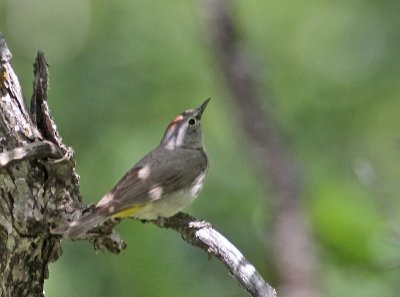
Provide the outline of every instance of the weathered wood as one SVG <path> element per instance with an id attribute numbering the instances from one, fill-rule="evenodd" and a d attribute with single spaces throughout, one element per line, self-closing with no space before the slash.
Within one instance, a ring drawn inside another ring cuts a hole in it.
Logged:
<path id="1" fill-rule="evenodd" d="M 0 148 L 2 159 L 8 166 L 0 169 L 0 271 L 0 288 L 1 296 L 43 296 L 43 283 L 48 274 L 47 266 L 49 262 L 56 260 L 61 254 L 60 242 L 57 238 L 50 236 L 48 231 L 51 220 L 48 219 L 56 209 L 55 201 L 65 195 L 73 196 L 76 194 L 75 187 L 71 179 L 71 165 L 67 163 L 54 165 L 53 174 L 49 174 L 45 164 L 36 159 L 32 160 L 23 159 L 29 149 L 23 150 L 24 146 L 33 147 L 43 139 L 42 135 L 34 124 L 25 105 L 20 85 L 10 63 L 11 55 L 6 45 L 4 37 L 0 34 L 0 78 Z M 41 158 L 45 161 L 46 156 L 40 153 Z M 70 191 L 65 191 L 67 181 Z M 8 164 L 10 160 L 15 162 Z"/>

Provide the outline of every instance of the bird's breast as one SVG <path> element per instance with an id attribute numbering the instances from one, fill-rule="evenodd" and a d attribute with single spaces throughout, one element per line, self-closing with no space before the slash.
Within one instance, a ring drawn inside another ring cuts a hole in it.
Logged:
<path id="1" fill-rule="evenodd" d="M 200 174 L 190 186 L 180 189 L 174 192 L 164 196 L 159 199 L 149 203 L 142 207 L 134 216 L 136 218 L 146 220 L 154 220 L 160 217 L 170 217 L 174 215 L 183 209 L 191 204 L 201 190 L 203 186 L 206 176 L 206 170 Z"/>

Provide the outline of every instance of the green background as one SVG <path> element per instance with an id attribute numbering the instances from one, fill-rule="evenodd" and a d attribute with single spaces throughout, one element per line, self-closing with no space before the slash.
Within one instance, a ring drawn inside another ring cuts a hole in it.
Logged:
<path id="1" fill-rule="evenodd" d="M 64 141 L 75 149 L 82 194 L 86 203 L 97 201 L 141 157 L 159 143 L 167 123 L 183 110 L 196 106 L 208 97 L 212 98 L 203 119 L 206 146 L 211 165 L 207 182 L 200 196 L 187 211 L 191 214 L 209 221 L 235 244 L 273 286 L 277 282 L 270 265 L 271 193 L 263 193 L 262 181 L 252 166 L 239 122 L 211 47 L 206 24 L 207 8 L 202 1 L 174 1 L 0 0 L 0 31 L 4 33 L 13 55 L 13 63 L 24 89 L 25 97 L 30 99 L 32 86 L 32 65 L 37 49 L 44 51 L 51 70 L 50 105 Z M 400 240 L 392 233 L 399 230 L 400 122 L 400 32 L 400 1 L 277 1 L 247 0 L 234 2 L 234 15 L 241 35 L 257 66 L 259 87 L 263 98 L 277 120 L 290 151 L 300 164 L 304 191 L 304 206 L 315 240 L 319 274 L 314 276 L 323 296 L 397 296 L 400 289 Z M 88 243 L 63 241 L 64 253 L 60 260 L 50 266 L 50 279 L 45 282 L 46 296 L 247 296 L 217 260 L 208 258 L 206 253 L 188 245 L 176 233 L 127 219 L 117 228 L 129 245 L 119 256 L 94 251 Z"/>

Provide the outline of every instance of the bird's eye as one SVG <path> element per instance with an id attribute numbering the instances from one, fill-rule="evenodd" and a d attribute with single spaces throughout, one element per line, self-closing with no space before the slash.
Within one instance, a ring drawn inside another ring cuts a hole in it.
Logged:
<path id="1" fill-rule="evenodd" d="M 190 125 L 194 125 L 196 122 L 197 121 L 193 118 L 191 118 L 188 120 L 188 124 Z"/>

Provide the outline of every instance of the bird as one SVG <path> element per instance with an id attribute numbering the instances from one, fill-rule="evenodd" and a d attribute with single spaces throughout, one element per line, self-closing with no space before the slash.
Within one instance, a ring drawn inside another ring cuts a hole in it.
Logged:
<path id="1" fill-rule="evenodd" d="M 208 158 L 204 148 L 201 121 L 203 113 L 210 99 L 206 99 L 200 106 L 193 109 L 187 110 L 177 115 L 168 125 L 159 145 L 140 160 L 122 177 L 110 191 L 101 198 L 91 211 L 83 214 L 78 218 L 53 230 L 53 234 L 61 234 L 66 238 L 77 238 L 83 235 L 91 229 L 111 218 L 125 218 L 130 217 L 142 220 L 155 220 L 161 217 L 167 218 L 172 216 L 191 204 L 203 187 L 208 169 Z"/>

